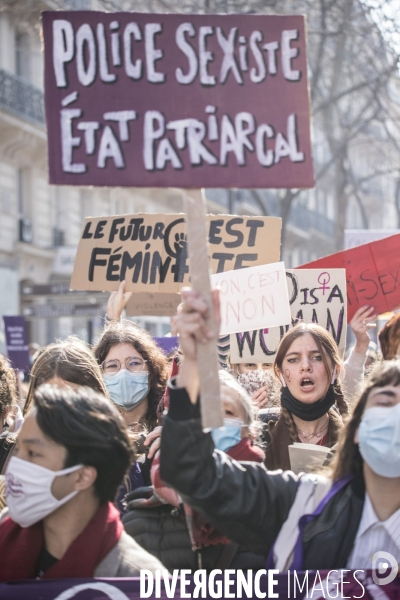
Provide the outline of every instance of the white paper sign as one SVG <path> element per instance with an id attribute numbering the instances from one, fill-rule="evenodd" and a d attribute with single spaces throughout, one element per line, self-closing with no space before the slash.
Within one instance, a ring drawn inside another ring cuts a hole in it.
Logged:
<path id="1" fill-rule="evenodd" d="M 300 443 L 294 443 L 288 447 L 291 469 L 296 475 L 302 472 L 310 473 L 317 468 L 322 468 L 326 460 L 331 448 L 314 444 Z"/>
<path id="2" fill-rule="evenodd" d="M 213 287 L 220 287 L 221 315 L 221 325 L 220 334 L 233 333 L 266 327 L 272 327 L 289 324 L 291 320 L 291 316 L 284 262 L 274 263 L 216 274 L 212 276 Z"/>
<path id="3" fill-rule="evenodd" d="M 346 269 L 297 269 L 286 271 L 286 275 L 291 313 L 291 327 L 300 321 L 307 323 L 317 323 L 329 331 L 339 347 L 339 351 L 343 354 L 346 344 L 347 302 L 346 289 Z M 230 363 L 265 362 L 273 363 L 277 348 L 288 327 L 271 328 L 265 325 L 257 329 L 238 332 L 230 336 Z"/>

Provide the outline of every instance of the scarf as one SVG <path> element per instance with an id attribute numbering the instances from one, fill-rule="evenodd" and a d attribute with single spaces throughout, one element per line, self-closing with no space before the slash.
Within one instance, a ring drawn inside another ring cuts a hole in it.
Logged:
<path id="1" fill-rule="evenodd" d="M 96 567 L 117 544 L 124 529 L 117 510 L 110 502 L 100 506 L 96 513 L 83 531 L 71 544 L 62 558 L 45 572 L 43 578 L 72 578 L 93 577 Z M 39 557 L 44 545 L 43 523 L 41 521 L 27 528 L 22 528 L 8 517 L 0 525 L 0 555 L 4 558 L 0 563 L 0 581 L 8 581 L 20 579 L 31 579 L 36 577 Z"/>
<path id="2" fill-rule="evenodd" d="M 281 405 L 303 421 L 316 421 L 329 411 L 335 402 L 335 393 L 332 383 L 329 387 L 325 397 L 311 404 L 307 404 L 299 401 L 293 396 L 287 387 L 283 387 L 281 391 Z"/>
<path id="3" fill-rule="evenodd" d="M 249 438 L 243 438 L 239 443 L 228 450 L 227 453 L 231 458 L 238 461 L 263 462 L 265 458 L 265 454 L 261 448 L 253 444 Z"/>

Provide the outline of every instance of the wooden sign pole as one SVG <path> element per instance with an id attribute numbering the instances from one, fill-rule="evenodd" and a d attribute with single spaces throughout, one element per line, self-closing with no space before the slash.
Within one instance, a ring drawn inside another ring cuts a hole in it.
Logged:
<path id="1" fill-rule="evenodd" d="M 222 408 L 219 391 L 219 386 L 217 345 L 218 333 L 214 319 L 211 292 L 211 286 L 209 268 L 207 233 L 206 222 L 206 205 L 203 190 L 199 189 L 191 189 L 184 192 L 187 220 L 188 247 L 190 264 L 191 284 L 194 289 L 200 292 L 209 309 L 208 326 L 212 328 L 215 334 L 214 338 L 206 343 L 198 345 L 198 357 L 200 388 L 200 396 L 203 430 L 223 426 Z"/>

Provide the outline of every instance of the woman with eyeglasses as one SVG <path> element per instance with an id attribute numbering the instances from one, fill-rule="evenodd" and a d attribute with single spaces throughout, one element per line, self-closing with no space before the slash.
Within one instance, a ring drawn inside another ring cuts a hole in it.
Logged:
<path id="1" fill-rule="evenodd" d="M 146 460 L 145 451 L 143 444 L 145 436 L 156 428 L 158 422 L 157 407 L 164 393 L 169 373 L 169 366 L 167 358 L 153 340 L 150 334 L 129 320 L 111 320 L 108 314 L 107 324 L 93 350 L 102 372 L 104 382 L 112 401 L 121 413 L 129 430 L 136 436 L 135 444 L 136 452 L 139 456 L 138 463 L 133 464 L 128 475 L 128 479 L 120 489 L 117 499 L 117 505 L 121 513 L 125 511 L 125 500 L 126 494 L 144 485 L 150 485 L 150 461 Z"/>
<path id="2" fill-rule="evenodd" d="M 161 349 L 154 342 L 150 334 L 129 320 L 119 321 L 113 320 L 108 322 L 94 348 L 94 354 L 101 368 L 104 382 L 108 390 L 111 399 L 120 410 L 128 427 L 133 431 L 148 433 L 152 431 L 157 424 L 157 407 L 164 393 L 169 373 L 168 361 Z"/>

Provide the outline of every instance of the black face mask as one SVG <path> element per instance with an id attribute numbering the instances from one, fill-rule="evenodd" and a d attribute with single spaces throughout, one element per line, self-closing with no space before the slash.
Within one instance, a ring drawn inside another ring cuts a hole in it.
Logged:
<path id="1" fill-rule="evenodd" d="M 324 398 L 317 401 L 311 404 L 306 404 L 296 399 L 290 392 L 288 387 L 283 387 L 281 391 L 281 405 L 292 413 L 297 417 L 305 421 L 313 421 L 317 420 L 327 413 L 330 408 L 335 404 L 335 392 L 332 384 L 331 383 Z"/>

